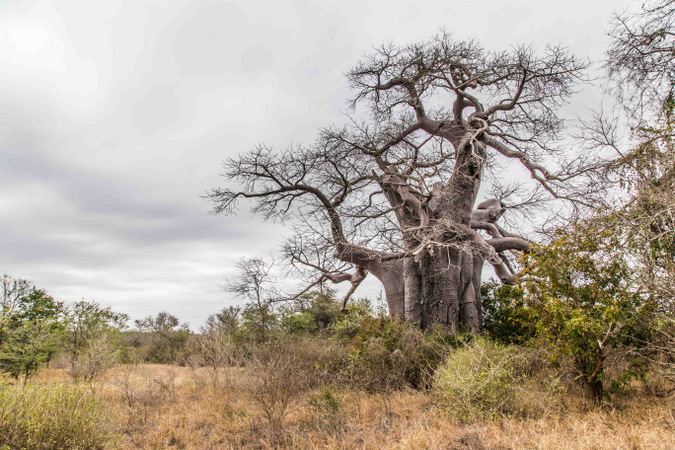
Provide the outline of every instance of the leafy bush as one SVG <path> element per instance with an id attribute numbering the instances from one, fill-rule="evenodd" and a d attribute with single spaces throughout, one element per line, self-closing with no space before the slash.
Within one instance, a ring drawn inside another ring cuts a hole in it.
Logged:
<path id="1" fill-rule="evenodd" d="M 101 449 L 115 442 L 116 436 L 110 426 L 110 419 L 104 406 L 86 390 L 76 386 L 61 385 L 49 386 L 27 385 L 22 388 L 8 385 L 0 385 L 0 445 L 13 448 L 86 449 Z"/>
<path id="2" fill-rule="evenodd" d="M 326 428 L 335 434 L 341 433 L 344 426 L 344 421 L 341 413 L 343 406 L 342 407 L 343 399 L 328 387 L 324 387 L 319 391 L 314 393 L 309 399 L 309 404 L 315 411 L 318 424 Z"/>
<path id="3" fill-rule="evenodd" d="M 304 311 L 306 312 L 297 312 L 292 314 L 284 315 L 281 321 L 282 329 L 291 334 L 309 333 L 318 331 L 318 327 L 314 317 L 310 312 Z"/>
<path id="4" fill-rule="evenodd" d="M 294 300 L 291 304 L 287 305 L 281 309 L 281 321 L 282 329 L 287 332 L 292 334 L 307 333 L 314 333 L 325 330 L 335 324 L 341 318 L 341 305 L 339 301 L 335 299 L 333 291 L 327 290 L 326 292 L 312 291 L 302 295 Z"/>
<path id="5" fill-rule="evenodd" d="M 483 318 L 483 330 L 490 338 L 505 344 L 526 344 L 536 335 L 533 318 L 533 312 L 525 300 L 524 290 L 520 287 L 493 282 L 488 282 L 481 286 Z"/>
<path id="6" fill-rule="evenodd" d="M 367 317 L 358 322 L 358 330 L 353 332 L 352 344 L 354 348 L 350 356 L 350 364 L 349 368 L 351 383 L 358 388 L 370 391 L 387 391 L 405 387 L 422 388 L 430 385 L 433 372 L 443 359 L 447 350 L 447 345 L 443 342 L 444 334 L 439 332 L 426 334 L 410 324 L 395 318 L 381 317 L 377 318 Z"/>
<path id="7" fill-rule="evenodd" d="M 577 376 L 593 399 L 598 402 L 606 395 L 607 362 L 619 354 L 628 355 L 645 346 L 653 332 L 652 314 L 657 305 L 635 285 L 630 261 L 611 232 L 595 228 L 592 222 L 578 224 L 575 228 L 559 232 L 555 240 L 548 246 L 536 246 L 524 259 L 526 270 L 525 300 L 529 305 L 539 344 L 549 349 L 555 360 L 570 359 Z M 616 389 L 616 383 L 628 383 L 632 371 L 616 376 L 612 388 Z M 626 367 L 635 367 L 629 360 Z"/>
<path id="8" fill-rule="evenodd" d="M 2 279 L 2 299 L 0 306 L 0 371 L 6 372 L 17 379 L 22 374 L 26 379 L 36 372 L 40 365 L 50 360 L 52 356 L 56 351 L 64 329 L 63 317 L 64 307 L 62 303 L 56 301 L 44 291 L 37 289 L 24 280 L 16 280 L 6 275 Z"/>
<path id="9" fill-rule="evenodd" d="M 52 323 L 41 321 L 35 323 L 28 321 L 10 333 L 0 348 L 0 371 L 5 372 L 18 379 L 21 374 L 26 379 L 35 373 L 40 365 L 48 360 L 55 351 L 58 343 L 58 335 L 53 332 Z"/>
<path id="10" fill-rule="evenodd" d="M 329 331 L 338 338 L 343 339 L 350 339 L 354 337 L 360 332 L 362 323 L 365 320 L 371 319 L 375 317 L 375 313 L 372 307 L 370 300 L 366 298 L 361 298 L 352 301 L 343 313 L 335 322 L 331 324 Z"/>
<path id="11" fill-rule="evenodd" d="M 528 413 L 522 410 L 524 406 L 519 400 L 519 385 L 536 372 L 533 358 L 525 352 L 523 348 L 498 344 L 484 338 L 478 338 L 449 354 L 446 360 L 435 373 L 434 391 L 442 407 L 450 414 L 463 421 L 494 418 L 507 415 Z"/>

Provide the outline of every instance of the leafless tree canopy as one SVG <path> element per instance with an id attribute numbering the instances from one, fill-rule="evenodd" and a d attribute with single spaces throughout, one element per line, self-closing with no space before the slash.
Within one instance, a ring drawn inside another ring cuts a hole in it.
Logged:
<path id="1" fill-rule="evenodd" d="M 584 79 L 586 63 L 572 56 L 565 48 L 550 46 L 541 55 L 524 46 L 504 52 L 489 52 L 474 41 L 458 41 L 443 32 L 428 41 L 402 47 L 385 44 L 354 67 L 347 76 L 355 93 L 352 103 L 356 114 L 347 126 L 322 129 L 312 145 L 296 145 L 280 152 L 263 145 L 225 163 L 225 176 L 230 187 L 214 189 L 210 194 L 216 213 L 231 213 L 242 198 L 254 199 L 253 211 L 265 217 L 293 222 L 297 232 L 284 246 L 291 262 L 319 273 L 320 280 L 351 281 L 354 287 L 370 272 L 382 281 L 391 313 L 419 323 L 424 327 L 436 322 L 452 326 L 463 324 L 476 331 L 480 328 L 480 271 L 486 259 L 504 282 L 514 282 L 514 273 L 505 252 L 526 250 L 530 242 L 506 231 L 496 223 L 510 203 L 519 204 L 543 198 L 563 199 L 591 205 L 598 196 L 597 173 L 603 162 L 587 154 L 582 157 L 561 151 L 557 146 L 564 123 L 557 112 Z M 489 173 L 498 192 L 509 193 L 509 197 L 484 201 L 474 207 L 481 181 Z M 520 179 L 500 184 L 500 164 L 518 163 L 522 170 Z"/>
<path id="2" fill-rule="evenodd" d="M 673 27 L 675 20 L 675 0 L 652 0 L 643 4 L 641 10 L 634 14 L 627 13 L 616 17 L 614 27 L 611 32 L 612 44 L 608 52 L 607 67 L 610 77 L 614 79 L 615 91 L 633 113 L 639 116 L 646 112 L 660 111 L 665 101 L 672 97 L 675 84 L 675 54 L 673 50 L 675 43 L 675 31 Z"/>
<path id="3" fill-rule="evenodd" d="M 675 145 L 673 133 L 675 106 L 675 0 L 647 1 L 637 13 L 626 13 L 617 17 L 606 66 L 615 92 L 629 114 L 633 141 L 628 149 L 620 149 L 615 140 L 615 125 L 606 120 L 607 127 L 599 126 L 595 128 L 598 144 L 612 145 L 621 156 L 608 167 L 620 181 L 628 194 L 615 213 L 617 232 L 625 238 L 626 249 L 636 256 L 636 265 L 642 287 L 670 310 L 675 306 L 675 202 L 673 195 L 675 188 Z"/>

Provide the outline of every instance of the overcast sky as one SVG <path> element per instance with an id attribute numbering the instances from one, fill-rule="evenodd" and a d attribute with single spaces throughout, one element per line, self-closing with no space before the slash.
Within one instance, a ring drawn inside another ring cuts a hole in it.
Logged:
<path id="1" fill-rule="evenodd" d="M 93 300 L 137 318 L 167 310 L 197 329 L 209 314 L 237 301 L 220 288 L 241 257 L 270 256 L 285 230 L 242 211 L 235 217 L 209 216 L 210 204 L 201 197 L 209 188 L 223 184 L 218 175 L 223 160 L 262 142 L 281 148 L 292 142 L 312 141 L 316 128 L 343 121 L 349 92 L 343 74 L 374 46 L 389 40 L 402 44 L 426 38 L 442 28 L 460 38 L 477 38 L 489 49 L 504 49 L 525 42 L 541 48 L 546 42 L 565 43 L 579 56 L 599 60 L 603 57 L 612 12 L 620 12 L 631 2 L 618 0 L 547 2 L 531 0 L 441 1 L 342 0 L 336 1 L 264 0 L 234 1 L 194 0 L 51 0 L 0 0 L 0 272 L 31 280 L 60 301 Z M 582 103 L 599 102 L 598 90 L 589 89 Z M 360 294 L 375 294 L 380 289 L 373 280 Z"/>

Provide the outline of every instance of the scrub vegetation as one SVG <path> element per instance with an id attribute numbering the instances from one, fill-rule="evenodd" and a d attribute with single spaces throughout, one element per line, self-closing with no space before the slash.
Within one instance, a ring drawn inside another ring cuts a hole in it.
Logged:
<path id="1" fill-rule="evenodd" d="M 243 302 L 213 313 L 197 333 L 167 311 L 129 323 L 129 316 L 86 300 L 68 306 L 26 280 L 5 274 L 0 280 L 0 449 L 193 448 L 341 448 L 596 449 L 675 448 L 675 153 L 673 145 L 675 0 L 646 3 L 638 13 L 617 17 L 606 62 L 606 84 L 623 110 L 621 121 L 598 114 L 580 125 L 578 140 L 589 152 L 585 157 L 553 160 L 559 171 L 548 171 L 541 161 L 561 154 L 552 142 L 566 132 L 556 110 L 572 93 L 586 66 L 562 48 L 551 48 L 541 57 L 524 47 L 499 55 L 441 33 L 425 43 L 404 47 L 384 46 L 348 75 L 356 91 L 355 106 L 365 101 L 373 114 L 373 123 L 322 131 L 316 146 L 277 153 L 263 146 L 228 163 L 228 182 L 244 182 L 235 189 L 215 189 L 211 196 L 217 212 L 230 212 L 241 198 L 257 199 L 256 213 L 300 222 L 299 233 L 284 246 L 291 267 L 305 275 L 309 285 L 296 295 L 284 294 L 273 276 L 276 269 L 260 258 L 243 259 L 227 289 Z M 508 232 L 495 222 L 506 212 L 505 199 L 519 191 L 529 193 L 525 206 L 546 215 L 546 196 L 569 202 L 533 241 Z M 520 162 L 537 184 L 533 191 L 501 189 L 502 196 L 474 205 L 485 169 L 496 169 L 491 154 Z M 385 298 L 375 301 L 355 296 L 357 287 L 370 272 L 382 282 Z M 351 282 L 347 295 L 339 299 L 327 283 Z M 483 262 L 492 265 L 499 280 L 481 282 Z M 449 94 L 452 98 L 445 109 L 428 104 Z"/>

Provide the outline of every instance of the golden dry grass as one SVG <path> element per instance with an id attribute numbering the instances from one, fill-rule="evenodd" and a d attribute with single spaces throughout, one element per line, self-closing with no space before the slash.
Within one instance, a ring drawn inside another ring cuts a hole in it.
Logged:
<path id="1" fill-rule="evenodd" d="M 285 448 L 368 449 L 675 449 L 675 425 L 673 417 L 673 399 L 652 397 L 645 394 L 626 401 L 620 408 L 586 409 L 579 399 L 572 399 L 566 407 L 553 409 L 539 417 L 524 419 L 511 418 L 483 423 L 463 424 L 454 421 L 436 407 L 430 394 L 419 391 L 398 391 L 388 394 L 369 394 L 354 392 L 334 392 L 341 406 L 328 413 L 309 404 L 312 392 L 302 393 L 291 406 L 280 430 L 270 427 L 263 413 L 251 399 L 247 387 L 252 382 L 248 369 L 232 368 L 218 370 L 157 365 L 117 366 L 91 387 L 109 408 L 117 422 L 109 425 L 121 434 L 121 448 L 138 449 L 161 449 L 170 448 L 193 449 Z M 31 382 L 43 384 L 63 382 L 69 378 L 62 370 L 44 370 Z"/>

